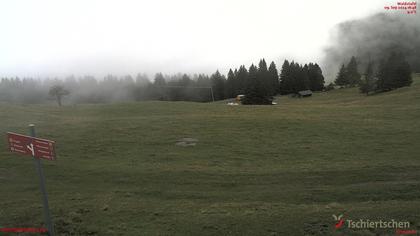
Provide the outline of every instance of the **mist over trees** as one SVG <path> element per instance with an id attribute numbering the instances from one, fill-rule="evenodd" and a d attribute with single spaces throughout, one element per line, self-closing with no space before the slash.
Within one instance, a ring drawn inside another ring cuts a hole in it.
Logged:
<path id="1" fill-rule="evenodd" d="M 158 72 L 152 80 L 145 74 L 140 73 L 134 77 L 128 75 L 120 77 L 109 75 L 99 79 L 92 76 L 85 76 L 81 77 L 69 76 L 63 79 L 53 78 L 40 79 L 28 78 L 1 78 L 0 83 L 0 102 L 29 103 L 42 103 L 55 101 L 59 104 L 100 103 L 152 100 L 169 101 L 186 101 L 207 102 L 232 98 L 242 94 L 249 98 L 243 102 L 249 104 L 271 104 L 272 97 L 279 94 L 297 93 L 298 91 L 310 89 L 314 91 L 322 91 L 324 87 L 324 79 L 321 68 L 315 62 L 303 65 L 285 60 L 279 74 L 276 64 L 272 62 L 268 65 L 264 59 L 260 59 L 258 66 L 252 64 L 248 69 L 243 65 L 234 69 L 230 69 L 226 76 L 218 71 L 210 75 L 200 74 L 189 75 L 185 74 L 164 75 Z"/>
<path id="2" fill-rule="evenodd" d="M 397 53 L 393 52 L 387 59 L 380 61 L 377 76 L 378 77 L 376 91 L 389 91 L 398 88 L 406 86 L 410 86 L 412 82 L 411 72 L 411 68 L 408 62 L 405 57 L 402 53 Z"/>
<path id="3" fill-rule="evenodd" d="M 372 60 L 368 61 L 366 68 L 362 76 L 359 72 L 358 65 L 359 64 L 354 56 L 352 57 L 347 65 L 342 64 L 338 72 L 335 80 L 335 84 L 342 87 L 350 87 L 359 86 L 360 92 L 364 93 L 367 95 L 371 92 L 386 92 L 398 88 L 411 85 L 412 81 L 411 73 L 412 73 L 411 67 L 403 53 L 392 52 L 387 57 L 383 58 L 378 62 Z"/>
<path id="4" fill-rule="evenodd" d="M 360 90 L 361 92 L 367 94 L 365 95 L 369 95 L 369 93 L 376 90 L 376 85 L 377 81 L 375 79 L 374 68 L 374 64 L 371 60 L 368 64 L 364 75 L 360 82 Z"/>
<path id="5" fill-rule="evenodd" d="M 121 77 L 110 75 L 99 79 L 92 76 L 77 77 L 71 76 L 61 79 L 54 79 L 12 78 L 2 78 L 0 81 L 0 102 L 23 103 L 40 103 L 53 102 L 57 101 L 57 93 L 54 92 L 56 87 L 62 88 L 70 93 L 62 98 L 63 104 L 92 103 L 107 103 L 149 100 L 194 101 L 211 101 L 211 82 L 209 77 L 205 75 L 194 75 L 191 79 L 189 75 L 179 74 L 167 76 L 157 73 L 153 82 L 144 74 L 139 74 L 134 78 L 129 75 Z"/>
<path id="6" fill-rule="evenodd" d="M 55 97 L 57 101 L 58 105 L 58 106 L 62 106 L 62 100 L 63 96 L 69 95 L 69 91 L 63 88 L 63 87 L 59 85 L 55 85 L 51 87 L 49 91 L 49 95 Z"/>
<path id="7" fill-rule="evenodd" d="M 346 67 L 344 64 L 341 66 L 335 81 L 336 84 L 340 86 L 351 87 L 357 86 L 360 84 L 361 80 L 361 76 L 359 72 L 358 71 L 358 64 L 355 57 L 353 55 L 350 60 Z"/>
<path id="8" fill-rule="evenodd" d="M 326 78 L 333 80 L 338 71 L 343 61 L 353 55 L 357 58 L 360 71 L 365 71 L 369 62 L 373 61 L 378 62 L 383 59 L 388 57 L 390 52 L 402 53 L 414 72 L 420 72 L 420 14 L 401 14 L 379 13 L 363 18 L 354 20 L 346 21 L 337 25 L 334 31 L 332 31 L 332 37 L 330 45 L 325 50 L 325 57 L 322 62 L 323 68 L 327 71 Z"/>

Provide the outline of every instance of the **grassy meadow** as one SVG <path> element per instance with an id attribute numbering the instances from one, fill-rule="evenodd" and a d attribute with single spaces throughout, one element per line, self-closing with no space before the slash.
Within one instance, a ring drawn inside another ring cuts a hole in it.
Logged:
<path id="1" fill-rule="evenodd" d="M 4 136 L 7 131 L 28 134 L 28 124 L 35 123 L 38 137 L 55 140 L 57 144 L 57 161 L 43 161 L 51 211 L 57 235 L 305 235 L 396 235 L 393 230 L 371 230 L 335 229 L 332 214 L 344 214 L 344 219 L 392 219 L 411 222 L 412 229 L 420 230 L 420 75 L 412 86 L 385 93 L 369 96 L 361 95 L 356 88 L 334 90 L 302 99 L 283 97 L 277 98 L 278 106 L 226 106 L 227 101 L 210 103 L 172 102 L 144 102 L 116 104 L 54 106 L 50 105 L 22 105 L 0 104 L 0 133 Z M 9 153 L 5 136 L 0 144 L 0 227 L 40 227 L 43 223 L 42 204 L 37 173 L 30 157 Z M 182 138 L 197 138 L 196 145 L 186 147 L 175 145 Z"/>

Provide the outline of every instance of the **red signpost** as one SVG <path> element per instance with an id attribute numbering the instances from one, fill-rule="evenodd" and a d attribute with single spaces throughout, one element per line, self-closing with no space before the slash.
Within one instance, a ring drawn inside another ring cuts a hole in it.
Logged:
<path id="1" fill-rule="evenodd" d="M 8 132 L 7 137 L 10 151 L 15 152 L 20 154 L 29 155 L 37 158 L 41 158 L 51 160 L 55 160 L 55 142 L 49 140 L 32 137 L 24 135 Z"/>
<path id="2" fill-rule="evenodd" d="M 54 229 L 52 221 L 50 216 L 48 200 L 45 184 L 44 176 L 42 166 L 41 159 L 55 160 L 55 142 L 49 140 L 37 138 L 35 136 L 35 127 L 32 123 L 30 126 L 29 124 L 30 132 L 30 136 L 23 135 L 10 132 L 7 133 L 7 139 L 9 146 L 9 151 L 17 153 L 32 156 L 40 179 L 40 188 L 43 196 L 42 201 L 43 199 L 44 210 L 45 222 L 48 228 L 47 234 L 51 236 L 54 236 Z"/>

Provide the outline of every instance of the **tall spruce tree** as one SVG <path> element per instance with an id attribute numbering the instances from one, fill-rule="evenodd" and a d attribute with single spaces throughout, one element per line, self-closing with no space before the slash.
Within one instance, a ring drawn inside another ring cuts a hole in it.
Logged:
<path id="1" fill-rule="evenodd" d="M 197 78 L 196 79 L 196 87 L 201 87 L 205 88 L 203 89 L 198 90 L 200 91 L 197 97 L 197 101 L 204 102 L 212 101 L 212 96 L 211 91 L 209 91 L 208 87 L 211 87 L 211 82 L 209 76 L 204 74 L 199 74 Z"/>
<path id="2" fill-rule="evenodd" d="M 291 88 L 290 93 L 298 93 L 298 92 L 303 90 L 307 90 L 309 85 L 309 82 L 307 74 L 307 65 L 306 67 L 292 61 L 290 65 L 290 72 L 289 70 L 290 76 L 290 80 Z"/>
<path id="3" fill-rule="evenodd" d="M 370 61 L 367 66 L 366 69 L 365 73 L 360 83 L 360 87 L 359 87 L 361 92 L 367 94 L 365 95 L 369 95 L 369 92 L 371 92 L 375 90 L 376 88 L 376 83 L 374 75 L 374 69 L 373 67 L 374 65 L 372 61 Z"/>
<path id="4" fill-rule="evenodd" d="M 343 86 L 347 86 L 349 83 L 347 75 L 347 70 L 344 64 L 343 63 L 340 69 L 334 82 L 336 85 Z"/>
<path id="5" fill-rule="evenodd" d="M 288 94 L 291 93 L 292 89 L 291 88 L 291 68 L 290 64 L 288 60 L 285 60 L 282 66 L 281 72 L 280 75 L 280 93 L 284 95 L 284 94 Z"/>
<path id="6" fill-rule="evenodd" d="M 270 64 L 268 71 L 269 77 L 269 79 L 271 83 L 271 88 L 273 88 L 271 95 L 273 96 L 280 92 L 279 89 L 279 76 L 278 71 L 274 62 L 273 60 Z"/>
<path id="7" fill-rule="evenodd" d="M 241 65 L 239 69 L 237 74 L 238 82 L 237 94 L 236 95 L 244 94 L 247 82 L 248 76 L 248 71 L 244 65 Z"/>
<path id="8" fill-rule="evenodd" d="M 168 96 L 166 86 L 167 84 L 165 79 L 162 73 L 156 73 L 154 80 L 153 87 L 152 85 L 153 90 L 152 95 L 153 99 L 160 100 L 168 100 Z"/>
<path id="9" fill-rule="evenodd" d="M 235 87 L 235 77 L 234 73 L 231 68 L 228 73 L 225 89 L 225 94 L 227 98 L 231 98 L 235 97 L 235 92 L 236 94 Z"/>
<path id="10" fill-rule="evenodd" d="M 322 71 L 318 64 L 309 63 L 308 68 L 309 86 L 310 90 L 315 91 L 322 91 L 324 88 L 324 82 L 325 84 L 323 73 L 322 75 Z"/>
<path id="11" fill-rule="evenodd" d="M 162 73 L 157 73 L 155 76 L 154 81 L 154 85 L 160 86 L 164 86 L 166 85 L 166 81 Z"/>
<path id="12" fill-rule="evenodd" d="M 385 59 L 381 59 L 379 63 L 377 74 L 377 78 L 378 78 L 376 85 L 376 90 L 378 91 L 382 91 L 386 90 L 386 84 L 390 83 L 387 81 L 391 78 L 390 77 L 388 72 L 387 63 Z"/>
<path id="13" fill-rule="evenodd" d="M 214 95 L 214 99 L 217 100 L 221 100 L 225 99 L 225 80 L 224 76 L 222 76 L 218 70 L 213 74 L 211 75 L 210 79 L 212 82 L 212 87 Z"/>
<path id="14" fill-rule="evenodd" d="M 403 54 L 393 52 L 386 60 L 382 60 L 379 66 L 378 73 L 377 91 L 388 91 L 397 88 L 411 85 L 412 81 L 411 73 L 411 69 L 405 58 Z"/>
<path id="15" fill-rule="evenodd" d="M 239 82 L 238 73 L 238 69 L 235 68 L 234 73 L 233 71 L 234 77 L 234 97 L 235 97 L 240 94 L 239 91 L 240 86 Z"/>
<path id="16" fill-rule="evenodd" d="M 243 104 L 248 105 L 265 105 L 272 104 L 272 100 L 270 95 L 268 94 L 264 84 L 262 80 L 258 78 L 258 68 L 252 64 L 249 69 L 246 87 L 245 90 L 245 96 L 242 101 Z"/>
<path id="17" fill-rule="evenodd" d="M 274 88 L 271 87 L 271 83 L 267 66 L 265 59 L 261 59 L 259 63 L 259 65 L 257 74 L 257 78 L 263 85 L 263 87 L 265 90 L 266 91 L 263 93 L 272 94 L 274 93 Z"/>
<path id="18" fill-rule="evenodd" d="M 295 91 L 299 89 L 297 88 L 298 84 L 298 69 L 299 65 L 293 61 L 290 63 L 289 70 L 289 77 L 286 81 L 288 85 L 287 87 L 289 88 L 289 93 L 295 93 Z"/>
<path id="19" fill-rule="evenodd" d="M 352 57 L 346 68 L 347 68 L 346 74 L 348 82 L 348 85 L 352 87 L 357 85 L 360 84 L 361 75 L 360 74 L 358 71 L 358 64 L 355 57 L 353 55 Z"/>
<path id="20" fill-rule="evenodd" d="M 394 86 L 394 88 L 397 88 L 406 86 L 410 86 L 412 82 L 411 72 L 411 68 L 409 64 L 405 58 L 404 54 L 400 53 L 395 53 L 393 63 L 395 64 L 393 67 L 394 71 L 393 73 L 393 77 L 395 81 Z"/>
<path id="21" fill-rule="evenodd" d="M 305 66 L 299 66 L 300 70 L 299 71 L 299 84 L 298 91 L 294 92 L 296 93 L 303 90 L 308 90 L 310 85 L 309 78 L 308 74 L 309 68 L 307 64 L 303 65 Z"/>

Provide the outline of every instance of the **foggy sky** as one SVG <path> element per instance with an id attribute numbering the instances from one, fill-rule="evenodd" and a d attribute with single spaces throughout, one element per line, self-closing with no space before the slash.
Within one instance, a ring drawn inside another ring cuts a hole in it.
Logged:
<path id="1" fill-rule="evenodd" d="M 249 66 L 252 62 L 257 63 L 261 57 L 269 61 L 274 60 L 280 67 L 284 57 L 301 62 L 318 61 L 323 57 L 323 49 L 329 44 L 331 28 L 341 22 L 366 16 L 378 12 L 383 12 L 383 6 L 395 1 L 372 0 L 368 1 L 358 0 L 302 0 L 298 1 L 288 0 L 152 0 L 142 1 L 112 0 L 1 0 L 0 5 L 0 76 L 27 76 L 40 77 L 49 76 L 86 75 L 103 76 L 110 73 L 117 75 L 134 74 L 145 72 L 152 76 L 155 72 L 172 73 L 213 73 L 217 68 L 224 74 L 231 67 L 238 67 L 242 64 Z"/>

